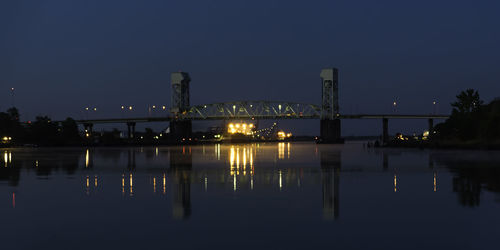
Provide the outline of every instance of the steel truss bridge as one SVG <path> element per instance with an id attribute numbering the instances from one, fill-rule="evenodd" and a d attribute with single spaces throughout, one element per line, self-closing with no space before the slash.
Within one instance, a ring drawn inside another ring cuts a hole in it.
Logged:
<path id="1" fill-rule="evenodd" d="M 270 119 L 321 119 L 321 108 L 319 105 L 293 102 L 267 101 L 236 101 L 234 102 L 226 102 L 192 106 L 184 112 L 174 115 L 127 118 L 95 119 L 77 120 L 78 123 L 90 123 L 94 124 L 105 123 L 121 123 L 134 122 L 138 123 L 145 122 L 166 122 L 174 120 L 244 120 L 253 119 L 257 120 Z M 409 114 L 337 114 L 337 119 L 433 119 L 446 119 L 450 116 L 444 115 L 420 114 L 422 115 Z"/>
<path id="2" fill-rule="evenodd" d="M 274 120 L 283 119 L 321 119 L 321 109 L 320 105 L 292 102 L 264 101 L 237 101 L 235 102 L 224 102 L 200 105 L 192 106 L 185 111 L 176 115 L 124 118 L 98 119 L 77 120 L 78 123 L 92 123 L 96 124 L 101 123 L 152 122 L 166 122 L 174 120 L 261 120 L 270 119 Z M 433 119 L 447 119 L 449 115 L 441 115 L 423 114 L 419 115 L 411 114 L 338 114 L 337 119 Z"/>
<path id="3" fill-rule="evenodd" d="M 433 119 L 447 119 L 447 115 L 424 115 L 380 114 L 339 114 L 338 69 L 334 68 L 322 69 L 320 76 L 322 92 L 321 105 L 292 102 L 272 101 L 247 101 L 225 102 L 190 106 L 190 78 L 187 72 L 175 72 L 171 74 L 171 95 L 172 107 L 170 108 L 171 114 L 161 117 L 118 118 L 106 119 L 96 119 L 78 120 L 77 122 L 84 125 L 87 137 L 91 137 L 93 125 L 101 123 L 127 123 L 129 138 L 134 138 L 135 124 L 142 122 L 170 122 L 171 136 L 176 141 L 191 137 L 192 129 L 191 121 L 196 120 L 243 120 L 250 119 L 254 120 L 271 119 L 320 119 L 320 137 L 323 142 L 334 143 L 342 143 L 340 119 L 382 119 L 383 125 L 383 142 L 388 142 L 388 119 L 428 119 L 430 132 L 433 127 Z"/>

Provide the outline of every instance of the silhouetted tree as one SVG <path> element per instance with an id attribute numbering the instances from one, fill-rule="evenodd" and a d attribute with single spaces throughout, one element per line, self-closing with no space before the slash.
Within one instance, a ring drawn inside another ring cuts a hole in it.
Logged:
<path id="1" fill-rule="evenodd" d="M 30 135 L 30 140 L 34 143 L 41 145 L 54 145 L 59 143 L 58 133 L 60 129 L 57 124 L 53 123 L 49 117 L 45 116 L 38 116 L 35 121 L 31 123 L 29 127 Z"/>
<path id="2" fill-rule="evenodd" d="M 66 144 L 75 144 L 80 143 L 82 138 L 81 137 L 78 128 L 78 126 L 75 120 L 71 118 L 66 118 L 66 120 L 62 122 L 61 130 L 62 141 Z"/>
<path id="3" fill-rule="evenodd" d="M 483 103 L 484 102 L 480 99 L 478 91 L 473 89 L 468 89 L 464 91 L 462 91 L 459 95 L 455 96 L 457 97 L 457 101 L 451 104 L 453 108 L 454 106 L 453 113 L 457 112 L 462 114 L 475 112 L 479 110 L 480 107 Z"/>
<path id="4" fill-rule="evenodd" d="M 22 140 L 22 137 L 24 137 L 24 130 L 19 121 L 20 116 L 18 111 L 17 108 L 13 107 L 13 108 L 8 109 L 6 113 L 2 112 L 0 112 L 0 137 L 2 137 L 6 136 L 14 138 L 14 141 L 18 141 Z"/>

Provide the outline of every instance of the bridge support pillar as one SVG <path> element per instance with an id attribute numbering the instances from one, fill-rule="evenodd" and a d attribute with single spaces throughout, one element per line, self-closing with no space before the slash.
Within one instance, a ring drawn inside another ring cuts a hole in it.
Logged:
<path id="1" fill-rule="evenodd" d="M 192 124 L 191 120 L 175 120 L 170 122 L 170 139 L 174 142 L 180 142 L 187 141 L 191 140 L 192 134 Z"/>
<path id="2" fill-rule="evenodd" d="M 382 140 L 382 145 L 386 145 L 389 141 L 388 124 L 388 118 L 384 118 L 382 119 L 383 123 Z"/>
<path id="3" fill-rule="evenodd" d="M 84 127 L 85 135 L 86 138 L 90 138 L 92 136 L 93 132 L 93 124 L 91 123 L 84 123 Z"/>
<path id="4" fill-rule="evenodd" d="M 322 100 L 321 113 L 320 130 L 321 142 L 326 143 L 343 143 L 343 139 L 341 137 L 341 124 L 340 119 L 338 119 L 339 114 L 338 91 L 338 69 L 334 68 L 328 68 L 322 70 L 320 74 L 321 79 L 322 83 Z"/>
<path id="5" fill-rule="evenodd" d="M 334 119 L 332 120 L 326 119 L 320 121 L 320 134 L 322 143 L 342 143 L 344 142 L 342 138 L 341 137 L 341 123 L 340 119 Z"/>
<path id="6" fill-rule="evenodd" d="M 135 129 L 136 123 L 134 122 L 127 122 L 128 132 L 128 137 L 129 139 L 133 139 L 135 134 Z"/>
<path id="7" fill-rule="evenodd" d="M 434 119 L 430 118 L 428 120 L 428 129 L 430 136 L 432 133 L 434 128 L 432 127 L 434 127 L 433 124 L 433 120 Z"/>

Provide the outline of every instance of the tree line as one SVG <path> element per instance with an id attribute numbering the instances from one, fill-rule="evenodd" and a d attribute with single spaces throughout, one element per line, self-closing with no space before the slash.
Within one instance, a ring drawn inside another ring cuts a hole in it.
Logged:
<path id="1" fill-rule="evenodd" d="M 478 91 L 473 89 L 468 89 L 461 92 L 456 96 L 457 100 L 450 104 L 453 108 L 451 116 L 443 123 L 436 125 L 434 132 L 433 139 L 438 141 L 463 143 L 464 142 L 475 142 L 485 144 L 498 144 L 500 141 L 500 97 L 486 104 L 480 98 Z"/>
<path id="2" fill-rule="evenodd" d="M 26 123 L 21 123 L 18 108 L 13 107 L 4 112 L 0 112 L 0 138 L 8 137 L 12 138 L 12 142 L 19 145 L 26 144 L 31 144 L 44 146 L 63 145 L 77 145 L 81 144 L 83 140 L 79 132 L 77 123 L 74 119 L 68 118 L 62 122 L 53 122 L 48 116 L 37 116 L 34 121 Z"/>

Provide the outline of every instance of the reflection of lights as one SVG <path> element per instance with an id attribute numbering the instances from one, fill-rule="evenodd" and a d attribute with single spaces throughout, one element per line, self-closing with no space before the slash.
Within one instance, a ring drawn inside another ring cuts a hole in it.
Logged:
<path id="1" fill-rule="evenodd" d="M 16 200 L 15 193 L 12 193 L 12 205 L 14 209 L 16 205 Z"/>
<path id="2" fill-rule="evenodd" d="M 398 175 L 394 174 L 394 192 L 397 192 L 397 176 Z"/>
<path id="3" fill-rule="evenodd" d="M 436 192 L 437 190 L 437 177 L 435 172 L 434 171 L 433 178 L 433 191 Z"/>
<path id="4" fill-rule="evenodd" d="M 125 192 L 125 181 L 124 174 L 122 174 L 122 182 L 121 180 L 122 194 L 126 193 Z"/>
<path id="5" fill-rule="evenodd" d="M 289 141 L 287 144 L 287 159 L 290 159 L 291 144 Z"/>
<path id="6" fill-rule="evenodd" d="M 130 173 L 129 178 L 130 192 L 130 196 L 133 196 L 133 177 L 132 173 Z"/>
<path id="7" fill-rule="evenodd" d="M 243 146 L 240 150 L 240 147 L 231 146 L 229 150 L 229 158 L 230 174 L 231 176 L 236 175 L 240 175 L 240 169 L 243 173 L 243 175 L 247 175 L 247 168 L 251 169 L 250 170 L 250 175 L 254 175 L 254 161 L 253 150 L 251 146 Z"/>
<path id="8" fill-rule="evenodd" d="M 280 159 L 284 159 L 285 144 L 283 142 L 279 142 L 281 143 L 278 143 L 278 158 Z"/>
<path id="9" fill-rule="evenodd" d="M 163 194 L 166 194 L 166 176 L 164 172 L 163 177 Z"/>
<path id="10" fill-rule="evenodd" d="M 98 181 L 97 176 L 95 176 L 94 181 L 94 186 L 97 187 L 98 185 Z"/>
<path id="11" fill-rule="evenodd" d="M 237 175 L 239 175 L 240 163 L 240 159 L 239 161 L 240 156 L 239 152 L 239 148 L 236 148 L 236 165 Z"/>
<path id="12" fill-rule="evenodd" d="M 153 190 L 155 194 L 156 192 L 156 179 L 157 178 L 153 177 Z"/>
<path id="13" fill-rule="evenodd" d="M 254 182 L 253 175 L 250 181 L 250 185 L 252 191 L 254 187 Z"/>
<path id="14" fill-rule="evenodd" d="M 158 156 L 159 154 L 159 150 L 157 146 L 155 149 L 155 155 Z"/>
<path id="15" fill-rule="evenodd" d="M 205 187 L 204 185 L 205 191 L 207 191 L 208 181 L 208 179 L 209 178 L 205 177 Z"/>
<path id="16" fill-rule="evenodd" d="M 236 191 L 236 175 L 234 175 L 233 178 L 233 191 Z"/>
<path id="17" fill-rule="evenodd" d="M 235 155 L 235 151 L 233 146 L 231 146 L 230 153 L 230 174 L 233 175 L 234 175 L 234 163 Z"/>
<path id="18" fill-rule="evenodd" d="M 86 150 L 85 163 L 85 164 L 86 169 L 89 165 L 89 161 L 90 157 L 89 153 L 89 149 Z"/>
<path id="19" fill-rule="evenodd" d="M 280 191 L 282 188 L 282 173 L 280 169 L 279 171 L 279 185 Z"/>
<path id="20" fill-rule="evenodd" d="M 39 161 L 37 159 L 35 162 L 35 167 L 38 167 L 39 165 Z"/>
<path id="21" fill-rule="evenodd" d="M 4 153 L 4 159 L 5 167 L 8 167 L 8 154 L 6 150 Z"/>

